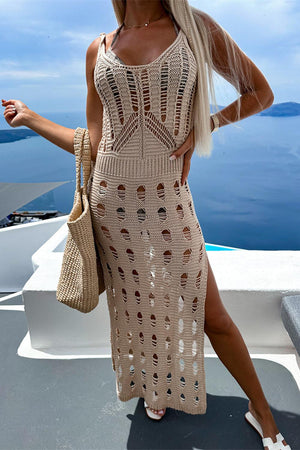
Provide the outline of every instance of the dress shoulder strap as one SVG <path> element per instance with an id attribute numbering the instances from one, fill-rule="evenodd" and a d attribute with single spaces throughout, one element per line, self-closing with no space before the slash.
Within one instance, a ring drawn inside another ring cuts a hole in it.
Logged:
<path id="1" fill-rule="evenodd" d="M 106 34 L 107 33 L 103 32 L 101 33 L 100 34 L 100 42 L 99 46 L 100 54 L 105 53 L 105 42 Z"/>
<path id="2" fill-rule="evenodd" d="M 100 57 L 104 52 L 105 54 L 105 41 L 106 33 L 102 32 L 104 33 L 100 33 L 99 38 L 100 36 L 100 42 L 98 48 L 96 60 L 96 63 Z"/>

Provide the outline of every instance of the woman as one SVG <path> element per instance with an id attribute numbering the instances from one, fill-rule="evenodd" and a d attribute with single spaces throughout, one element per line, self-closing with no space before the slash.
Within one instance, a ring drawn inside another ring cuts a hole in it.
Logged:
<path id="1" fill-rule="evenodd" d="M 193 150 L 200 156 L 209 156 L 211 152 L 211 133 L 220 127 L 247 117 L 269 107 L 274 98 L 271 88 L 261 72 L 233 41 L 229 34 L 208 15 L 190 6 L 187 0 L 112 0 L 119 28 L 108 34 L 103 33 L 90 44 L 86 54 L 87 104 L 86 114 L 94 165 L 89 191 L 91 210 L 97 245 L 103 265 L 111 326 L 112 361 L 118 397 L 123 401 L 142 396 L 148 417 L 160 420 L 169 406 L 192 414 L 205 414 L 206 399 L 203 344 L 205 332 L 217 354 L 249 398 L 249 410 L 245 416 L 260 434 L 265 449 L 290 449 L 277 428 L 242 336 L 223 305 L 206 253 L 204 238 L 195 211 L 187 179 Z M 13 127 L 25 125 L 72 154 L 74 130 L 63 127 L 40 116 L 18 100 L 3 101 L 5 119 Z M 210 89 L 215 107 L 216 103 L 211 70 L 216 71 L 235 87 L 240 97 L 221 111 L 210 116 L 208 93 Z M 283 442 L 274 444 L 280 437 Z"/>

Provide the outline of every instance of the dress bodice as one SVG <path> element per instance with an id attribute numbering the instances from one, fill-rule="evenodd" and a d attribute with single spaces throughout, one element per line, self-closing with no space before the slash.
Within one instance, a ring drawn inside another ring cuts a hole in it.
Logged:
<path id="1" fill-rule="evenodd" d="M 117 59 L 113 52 L 105 51 L 105 33 L 101 33 L 94 74 L 94 81 L 96 89 L 103 105 L 103 120 L 102 137 L 97 151 L 128 158 L 143 158 L 152 157 L 163 152 L 168 155 L 182 144 L 191 130 L 193 121 L 193 105 L 197 80 L 197 63 L 184 33 L 181 28 L 176 38 L 166 50 L 152 62 L 142 65 L 127 65 Z"/>

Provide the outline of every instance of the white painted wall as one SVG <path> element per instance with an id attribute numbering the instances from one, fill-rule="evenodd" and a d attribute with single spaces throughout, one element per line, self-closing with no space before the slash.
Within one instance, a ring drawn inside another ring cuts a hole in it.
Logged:
<path id="1" fill-rule="evenodd" d="M 208 256 L 225 307 L 238 327 L 247 345 L 252 348 L 263 349 L 267 348 L 274 352 L 289 350 L 294 351 L 294 347 L 282 322 L 280 312 L 281 303 L 283 295 L 291 295 L 300 294 L 300 251 L 271 251 L 241 250 L 239 251 L 208 251 Z M 47 261 L 46 255 L 42 257 L 39 249 L 41 264 L 23 287 L 23 298 L 30 335 L 31 344 L 34 349 L 46 349 L 50 352 L 77 352 L 79 348 L 97 348 L 99 353 L 106 354 L 110 352 L 109 332 L 110 328 L 107 301 L 105 293 L 100 296 L 99 305 L 92 312 L 84 314 L 57 301 L 56 294 L 62 259 L 63 252 L 53 252 Z M 58 235 L 62 240 L 66 237 L 61 229 L 56 233 L 56 237 L 51 239 L 52 245 L 48 247 L 56 248 L 59 244 Z M 210 342 L 205 334 L 205 348 L 212 349 Z"/>
<path id="2" fill-rule="evenodd" d="M 38 250 L 67 220 L 68 214 L 57 218 L 53 218 L 41 221 L 20 225 L 0 229 L 0 280 L 1 292 L 14 292 L 22 289 L 24 285 L 33 272 L 32 256 L 34 252 Z"/>

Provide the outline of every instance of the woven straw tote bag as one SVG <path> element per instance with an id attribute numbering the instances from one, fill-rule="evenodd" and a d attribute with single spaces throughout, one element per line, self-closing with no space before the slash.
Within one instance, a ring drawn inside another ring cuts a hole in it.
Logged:
<path id="1" fill-rule="evenodd" d="M 87 313 L 93 310 L 98 304 L 99 300 L 99 296 L 105 289 L 103 270 L 95 242 L 89 203 L 87 192 L 87 185 L 91 170 L 91 149 L 88 129 L 78 127 L 75 131 L 74 138 L 74 150 L 76 162 L 76 187 L 73 206 L 67 221 L 68 229 L 68 233 L 62 261 L 61 271 L 57 287 L 56 296 L 57 300 L 64 304 L 81 312 Z M 83 168 L 83 186 L 81 186 L 81 163 Z"/>

